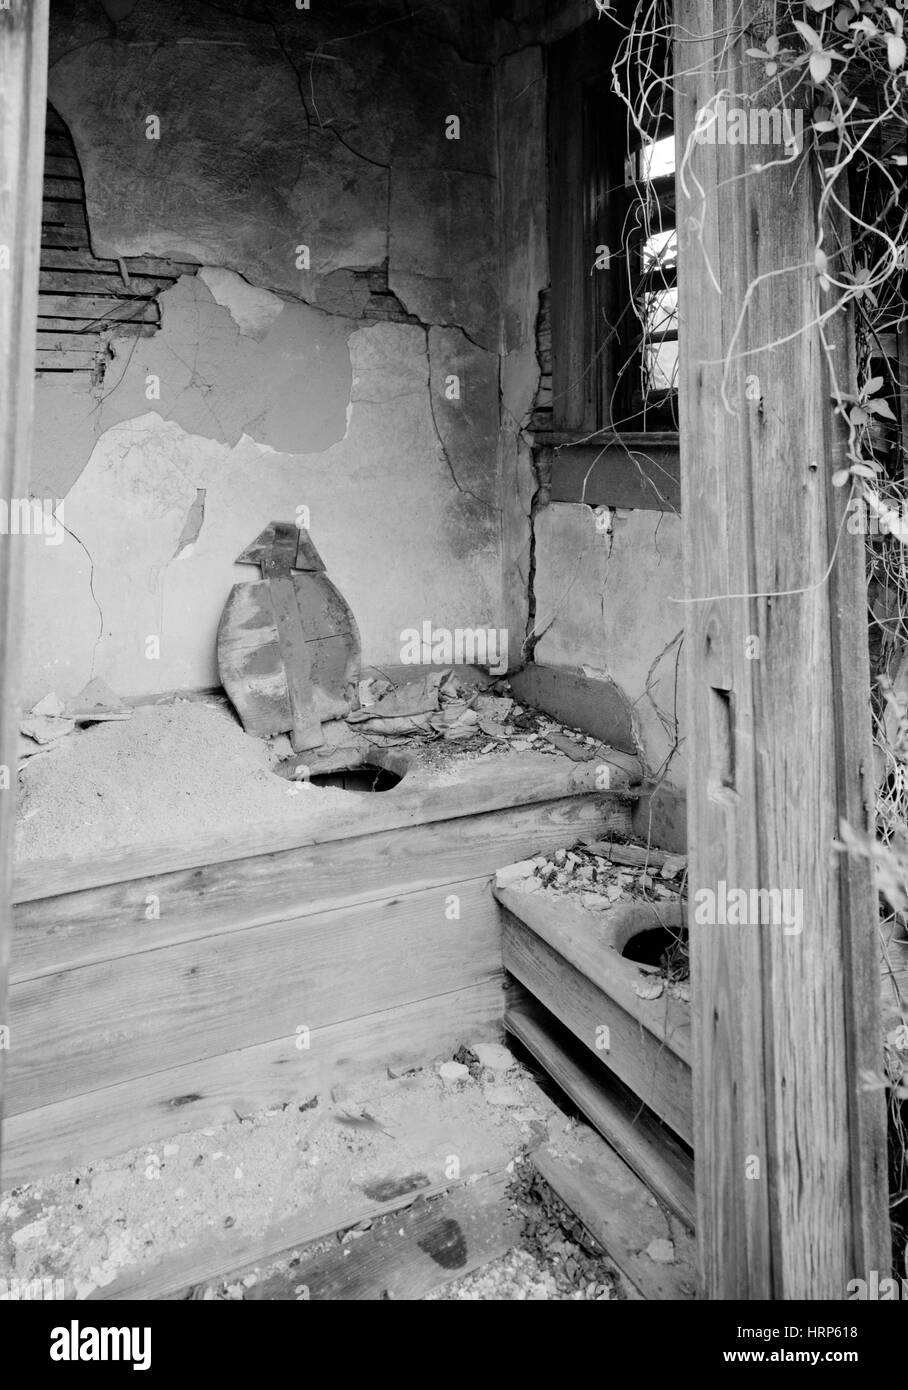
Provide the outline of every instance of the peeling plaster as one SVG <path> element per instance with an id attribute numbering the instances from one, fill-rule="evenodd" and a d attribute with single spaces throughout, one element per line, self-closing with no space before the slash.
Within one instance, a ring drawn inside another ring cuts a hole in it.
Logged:
<path id="1" fill-rule="evenodd" d="M 240 333 L 260 341 L 266 336 L 272 324 L 284 309 L 284 301 L 269 291 L 256 288 L 234 272 L 221 267 L 205 266 L 198 271 L 198 276 L 207 286 L 217 303 L 226 308 L 236 323 Z"/>
<path id="2" fill-rule="evenodd" d="M 122 421 L 142 415 L 153 405 L 162 417 L 179 422 L 187 431 L 234 445 L 246 434 L 275 451 L 316 453 L 343 439 L 348 427 L 352 375 L 347 340 L 355 325 L 346 319 L 268 295 L 269 309 L 279 308 L 266 331 L 259 338 L 245 334 L 230 309 L 217 302 L 205 278 L 187 275 L 158 297 L 163 321 L 158 332 L 150 338 L 112 338 L 113 357 L 100 390 L 92 390 L 86 374 L 46 373 L 37 382 L 31 488 L 39 495 L 67 496 L 103 432 Z M 232 296 L 233 307 L 248 325 L 250 301 L 238 276 L 217 283 Z"/>
<path id="3" fill-rule="evenodd" d="M 162 326 L 152 338 L 111 340 L 115 355 L 101 389 L 91 392 L 86 378 L 42 376 L 38 383 L 34 478 L 41 492 L 66 498 L 71 529 L 56 566 L 32 556 L 28 677 L 41 695 L 49 682 L 77 689 L 91 667 L 125 694 L 212 683 L 213 630 L 249 530 L 306 504 L 320 551 L 360 619 L 368 659 L 396 662 L 400 627 L 412 624 L 414 600 L 432 619 L 466 627 L 501 625 L 497 203 L 492 20 L 478 0 L 427 17 L 394 0 L 368 6 L 324 0 L 303 15 L 282 6 L 180 5 L 174 0 L 105 0 L 106 11 L 60 0 L 53 15 L 50 96 L 72 130 L 85 178 L 92 247 L 97 255 L 159 254 L 196 258 L 204 268 L 159 296 Z M 145 660 L 143 636 L 162 631 L 161 662 Z M 461 140 L 445 139 L 446 110 L 462 115 Z M 461 401 L 448 401 L 443 383 L 453 373 L 463 380 Z M 145 139 L 145 118 L 159 116 L 161 140 Z M 514 496 L 529 507 L 523 460 Z M 297 266 L 300 243 L 308 247 L 310 269 Z"/>
<path id="4" fill-rule="evenodd" d="M 188 558 L 193 552 L 204 521 L 206 488 L 196 488 L 196 500 L 190 506 L 172 559 Z"/>
<path id="5" fill-rule="evenodd" d="M 351 369 L 347 340 L 354 326 L 351 322 L 298 303 L 278 301 L 280 310 L 260 339 L 242 333 L 230 309 L 217 302 L 204 278 L 185 277 L 159 297 L 163 327 L 153 338 L 113 341 L 119 358 L 107 371 L 100 425 L 102 430 L 122 419 L 132 418 L 148 408 L 148 377 L 158 378 L 160 398 L 149 398 L 162 416 L 175 420 L 188 431 L 233 445 L 245 434 L 281 452 L 317 453 L 343 438 L 351 386 Z"/>
<path id="6" fill-rule="evenodd" d="M 308 507 L 312 533 L 329 573 L 350 603 L 362 629 L 365 663 L 386 664 L 399 661 L 401 631 L 413 623 L 413 611 L 457 627 L 496 626 L 499 600 L 497 530 L 494 514 L 454 487 L 439 445 L 429 406 L 425 332 L 416 326 L 381 323 L 356 330 L 345 347 L 352 370 L 345 434 L 322 452 L 279 452 L 244 433 L 235 444 L 190 431 L 155 411 L 116 424 L 102 433 L 83 472 L 66 497 L 67 536 L 60 547 L 34 546 L 28 551 L 25 698 L 37 698 L 49 688 L 72 694 L 94 673 L 124 695 L 216 684 L 215 632 L 230 585 L 250 575 L 234 558 L 268 522 Z M 161 660 L 147 659 L 144 639 L 160 636 Z"/>

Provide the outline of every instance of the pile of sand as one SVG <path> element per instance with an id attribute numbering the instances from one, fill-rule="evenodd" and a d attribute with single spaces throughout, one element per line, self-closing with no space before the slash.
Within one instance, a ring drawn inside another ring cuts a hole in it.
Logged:
<path id="1" fill-rule="evenodd" d="M 269 748 L 264 741 L 247 735 L 225 702 L 178 700 L 136 708 L 132 719 L 93 725 L 72 734 L 46 755 L 30 759 L 21 773 L 16 851 L 18 860 L 89 856 L 110 847 L 187 840 L 206 832 L 239 830 L 249 825 L 286 824 L 289 817 L 306 815 L 308 797 L 288 796 L 288 782 L 272 772 Z M 320 800 L 346 795 L 320 788 Z"/>

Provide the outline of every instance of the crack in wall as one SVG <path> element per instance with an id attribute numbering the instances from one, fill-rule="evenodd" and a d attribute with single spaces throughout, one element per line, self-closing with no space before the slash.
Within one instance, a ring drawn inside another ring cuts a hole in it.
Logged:
<path id="1" fill-rule="evenodd" d="M 522 653 L 526 662 L 534 661 L 535 648 L 551 624 L 541 631 L 536 632 L 537 600 L 535 587 L 537 566 L 536 518 L 539 512 L 550 504 L 551 462 L 549 454 L 537 459 L 531 449 L 530 454 L 531 465 L 536 482 L 528 516 L 529 530 L 529 554 L 527 584 L 527 621 Z"/>
<path id="2" fill-rule="evenodd" d="M 390 245 L 391 227 L 390 212 L 391 190 L 391 165 L 374 159 L 353 148 L 333 125 L 325 125 L 318 110 L 314 87 L 314 67 L 320 52 L 318 47 L 311 57 L 309 65 L 309 80 L 310 96 L 320 130 L 329 132 L 351 155 L 370 165 L 384 170 L 387 177 L 387 216 L 385 232 L 385 246 L 386 260 L 390 261 Z M 268 21 L 278 49 L 294 75 L 301 105 L 307 122 L 307 134 L 311 138 L 313 124 L 305 94 L 302 74 L 280 34 L 277 21 L 272 18 Z M 304 159 L 301 154 L 295 182 L 299 183 L 302 177 Z"/>
<path id="3" fill-rule="evenodd" d="M 60 524 L 64 530 L 81 548 L 88 559 L 90 567 L 89 580 L 89 587 L 91 596 L 98 613 L 99 625 L 98 633 L 93 646 L 90 665 L 89 680 L 94 679 L 96 653 L 104 635 L 104 615 L 94 587 L 95 563 L 92 555 L 80 537 L 60 519 Z"/>
<path id="4" fill-rule="evenodd" d="M 455 487 L 463 494 L 471 497 L 489 510 L 501 512 L 501 507 L 480 496 L 461 484 L 458 478 L 439 427 L 435 411 L 432 384 L 431 357 L 428 326 L 423 325 L 425 337 L 425 349 L 427 369 L 427 392 L 430 415 L 439 447 Z"/>
<path id="5" fill-rule="evenodd" d="M 530 439 L 525 432 L 532 424 L 538 407 L 545 369 L 540 342 L 540 335 L 543 319 L 543 291 L 539 291 L 537 299 L 536 313 L 533 325 L 533 336 L 537 375 L 532 400 L 523 420 L 518 423 L 507 411 L 513 425 L 519 451 L 521 437 L 527 446 L 530 465 L 536 485 L 531 499 L 527 518 L 529 530 L 529 554 L 526 586 L 527 592 L 527 623 L 522 649 L 524 662 L 533 662 L 536 646 L 554 621 L 554 616 L 543 631 L 536 631 L 537 606 L 536 588 L 537 556 L 536 519 L 539 512 L 551 503 L 552 454 L 550 450 L 537 454 Z M 500 391 L 502 423 L 506 413 Z"/>

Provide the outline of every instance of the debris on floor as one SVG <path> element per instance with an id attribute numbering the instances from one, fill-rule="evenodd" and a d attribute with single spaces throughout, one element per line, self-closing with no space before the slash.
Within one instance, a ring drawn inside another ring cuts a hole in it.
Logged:
<path id="1" fill-rule="evenodd" d="M 65 709 L 66 715 L 80 725 L 117 720 L 130 719 L 134 710 L 127 705 L 98 677 L 87 683 L 79 693 L 66 702 Z"/>
<path id="2" fill-rule="evenodd" d="M 184 1296 L 207 1301 L 287 1301 L 424 1299 L 430 1301 L 524 1300 L 609 1301 L 639 1296 L 589 1232 L 534 1169 L 529 1152 L 518 1153 L 503 1172 L 475 1178 L 438 1196 L 419 1197 L 405 1210 L 366 1220 L 303 1248 L 292 1250 L 266 1265 L 243 1270 L 192 1289 Z M 585 1127 L 554 1108 L 547 1115 L 546 1132 L 563 1137 Z M 502 1064 L 507 1053 L 511 1068 L 523 1071 L 504 1047 L 494 1060 Z M 463 1049 L 463 1054 L 474 1058 L 470 1068 L 482 1075 L 483 1068 L 473 1050 Z"/>
<path id="3" fill-rule="evenodd" d="M 438 1195 L 418 1195 L 407 1208 L 366 1220 L 304 1250 L 294 1251 L 267 1270 L 256 1270 L 192 1291 L 192 1298 L 282 1301 L 356 1301 L 411 1300 L 423 1298 L 447 1281 L 484 1266 L 509 1251 L 520 1237 L 520 1221 L 505 1193 L 510 1179 L 506 1171 L 473 1178 Z"/>
<path id="4" fill-rule="evenodd" d="M 20 722 L 19 767 L 20 772 L 29 758 L 50 751 L 79 726 L 102 722 L 112 719 L 127 719 L 132 716 L 133 710 L 124 704 L 103 681 L 96 679 L 91 681 L 75 696 L 64 702 L 53 691 L 38 701 Z"/>
<path id="5" fill-rule="evenodd" d="M 432 1301 L 609 1301 L 635 1299 L 639 1297 L 606 1252 L 536 1170 L 530 1156 L 515 1160 L 508 1198 L 515 1215 L 519 1218 L 521 1231 L 516 1247 L 472 1274 L 462 1277 L 425 1296 Z M 549 1123 L 552 1131 L 569 1134 L 577 1127 L 576 1122 L 562 1115 Z"/>
<path id="6" fill-rule="evenodd" d="M 21 860 L 90 857 L 110 847 L 177 841 L 212 832 L 285 826 L 289 815 L 303 818 L 317 809 L 320 822 L 348 806 L 349 792 L 309 783 L 305 755 L 301 772 L 287 765 L 293 751 L 286 734 L 264 739 L 246 735 L 224 697 L 173 697 L 129 710 L 101 682 L 93 681 L 68 705 L 52 696 L 41 702 L 22 725 L 33 733 L 20 739 L 17 857 Z M 403 736 L 364 730 L 371 721 L 324 721 L 325 747 L 318 752 L 323 760 L 336 753 L 338 764 L 367 759 L 371 748 L 401 748 L 412 770 L 444 777 L 460 764 L 486 755 L 528 750 L 565 758 L 543 735 L 556 726 L 544 717 L 521 709 L 511 699 L 461 684 L 451 672 L 439 671 L 426 678 L 426 688 L 458 693 L 430 719 L 441 719 L 441 728 Z M 489 707 L 496 711 L 494 722 L 502 735 L 489 742 L 483 727 Z M 583 746 L 601 746 L 574 734 Z"/>
<path id="7" fill-rule="evenodd" d="M 177 1135 L 171 1140 L 14 1189 L 0 1200 L 0 1276 L 19 1279 L 64 1278 L 67 1297 L 116 1296 L 157 1297 L 214 1277 L 214 1270 L 235 1267 L 246 1277 L 256 1259 L 275 1261 L 292 1241 L 311 1243 L 401 1205 L 507 1169 L 509 1164 L 544 1140 L 557 1109 L 516 1061 L 503 1072 L 503 1047 L 485 1067 L 471 1050 L 472 1066 L 455 1087 L 445 1083 L 439 1067 L 362 1083 L 237 1119 L 227 1125 Z M 292 1233 L 268 1250 L 268 1232 Z M 509 1093 L 505 1104 L 495 1095 L 505 1074 Z"/>

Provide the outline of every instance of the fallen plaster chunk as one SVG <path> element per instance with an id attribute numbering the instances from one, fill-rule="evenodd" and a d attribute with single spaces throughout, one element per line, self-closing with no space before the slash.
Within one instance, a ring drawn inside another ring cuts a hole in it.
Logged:
<path id="1" fill-rule="evenodd" d="M 503 889 L 516 882 L 531 877 L 535 871 L 535 861 L 526 860 L 504 867 L 496 872 L 495 885 L 498 889 Z"/>
<path id="2" fill-rule="evenodd" d="M 66 717 L 80 723 L 102 722 L 113 719 L 126 719 L 132 717 L 133 711 L 131 707 L 124 704 L 120 698 L 101 678 L 94 678 L 82 688 L 79 693 L 67 701 L 65 708 Z"/>
<path id="3" fill-rule="evenodd" d="M 506 1071 L 515 1065 L 515 1058 L 506 1046 L 496 1043 L 478 1043 L 471 1046 L 471 1050 L 481 1065 L 493 1071 Z"/>
<path id="4" fill-rule="evenodd" d="M 438 1073 L 445 1085 L 454 1085 L 470 1080 L 469 1067 L 454 1061 L 447 1061 L 438 1066 Z"/>
<path id="5" fill-rule="evenodd" d="M 242 335 L 261 341 L 284 308 L 284 303 L 278 296 L 250 284 L 235 272 L 219 267 L 206 266 L 199 271 L 197 278 L 203 281 L 217 303 L 228 310 Z"/>
<path id="6" fill-rule="evenodd" d="M 656 1263 L 665 1264 L 673 1264 L 675 1260 L 675 1251 L 673 1241 L 663 1238 L 652 1240 L 646 1251 L 647 1256 Z"/>
<path id="7" fill-rule="evenodd" d="M 35 716 L 54 718 L 62 716 L 65 708 L 64 703 L 55 693 L 51 692 L 44 697 L 32 707 L 30 713 Z"/>
<path id="8" fill-rule="evenodd" d="M 37 715 L 33 712 L 20 723 L 20 732 L 41 745 L 50 744 L 71 733 L 75 726 L 75 720 L 66 718 L 42 715 Z"/>

